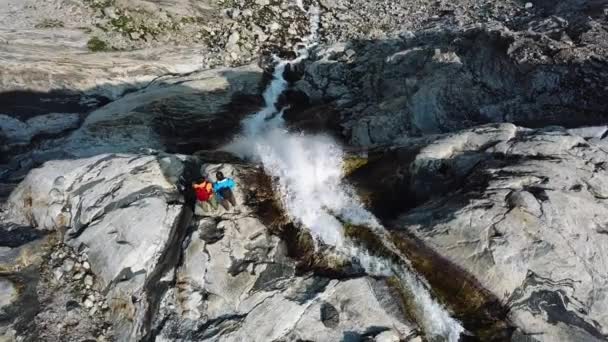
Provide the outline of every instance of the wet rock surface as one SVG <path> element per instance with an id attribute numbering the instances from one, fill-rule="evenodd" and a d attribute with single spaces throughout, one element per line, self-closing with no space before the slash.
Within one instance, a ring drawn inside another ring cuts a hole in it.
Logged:
<path id="1" fill-rule="evenodd" d="M 257 217 L 255 203 L 274 199 L 261 196 L 252 197 L 256 184 L 251 180 L 264 178 L 256 167 L 220 164 L 203 164 L 189 157 L 160 153 L 149 155 L 110 154 L 84 159 L 48 162 L 41 168 L 33 170 L 12 194 L 3 211 L 3 222 L 11 222 L 9 229 L 26 234 L 28 227 L 51 232 L 49 236 L 63 236 L 63 242 L 49 243 L 46 250 L 38 246 L 34 250 L 41 254 L 35 268 L 30 266 L 28 286 L 39 286 L 28 296 L 39 306 L 29 308 L 34 324 L 27 327 L 14 322 L 4 327 L 5 335 L 28 340 L 68 340 L 78 337 L 102 340 L 133 340 L 148 339 L 196 341 L 219 338 L 231 340 L 250 339 L 265 341 L 271 339 L 319 339 L 331 341 L 348 336 L 375 336 L 381 334 L 413 338 L 418 335 L 416 326 L 396 303 L 397 297 L 389 289 L 386 279 L 371 278 L 364 274 L 344 279 L 332 279 L 298 267 L 299 260 L 290 256 L 289 246 Z M 208 175 L 220 170 L 243 185 L 234 192 L 239 205 L 227 211 L 223 209 L 210 213 L 198 211 L 187 191 L 182 193 L 183 176 L 190 178 L 193 168 Z M 13 305 L 15 294 L 12 277 L 6 279 L 2 288 L 3 308 Z M 13 256 L 4 267 L 23 268 L 16 263 L 15 251 L 9 249 Z M 333 309 L 328 319 L 329 304 Z"/>
<path id="2" fill-rule="evenodd" d="M 391 221 L 393 237 L 423 273 L 428 272 L 427 278 L 437 290 L 455 284 L 462 291 L 471 284 L 487 289 L 508 309 L 505 313 L 509 320 L 524 332 L 518 332 L 538 341 L 577 340 L 599 341 L 606 339 L 605 302 L 602 288 L 605 281 L 601 275 L 605 266 L 602 255 L 605 235 L 601 227 L 607 213 L 603 194 L 607 172 L 603 167 L 606 153 L 602 140 L 575 135 L 560 127 L 534 130 L 521 128 L 508 124 L 481 127 L 438 137 L 423 144 L 413 151 L 410 146 L 403 146 L 404 153 L 409 150 L 409 158 L 391 158 L 393 167 L 387 168 L 387 160 L 380 158 L 373 160 L 356 171 L 351 177 L 365 190 L 364 174 L 405 169 L 401 180 L 396 174 L 386 182 L 417 200 L 392 211 L 399 216 Z M 463 276 L 451 276 L 449 283 L 432 268 L 425 271 L 424 260 L 432 260 L 432 253 L 420 260 L 413 248 L 418 243 L 425 245 L 445 261 L 464 271 Z M 475 297 L 466 297 L 464 305 L 475 305 Z M 470 283 L 470 275 L 480 283 Z"/>

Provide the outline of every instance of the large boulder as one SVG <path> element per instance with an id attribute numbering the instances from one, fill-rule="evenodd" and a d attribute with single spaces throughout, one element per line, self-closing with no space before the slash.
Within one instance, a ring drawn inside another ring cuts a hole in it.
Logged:
<path id="1" fill-rule="evenodd" d="M 41 281 L 33 282 L 26 298 L 15 294 L 20 278 L 0 278 L 0 305 L 13 311 L 24 305 L 23 300 L 45 302 L 15 315 L 14 324 L 0 327 L 4 336 L 52 339 L 63 334 L 84 339 L 110 337 L 119 340 L 159 339 L 168 341 L 237 340 L 309 340 L 321 337 L 323 341 L 366 338 L 381 341 L 397 341 L 404 338 L 415 339 L 420 332 L 400 289 L 389 278 L 368 276 L 361 272 L 348 274 L 339 269 L 320 275 L 311 263 L 324 263 L 325 269 L 339 266 L 330 254 L 324 261 L 310 240 L 287 239 L 264 222 L 284 222 L 284 215 L 277 211 L 264 213 L 263 203 L 276 203 L 269 180 L 258 168 L 240 164 L 202 164 L 194 158 L 160 153 L 149 154 L 109 154 L 83 159 L 46 162 L 43 167 L 33 170 L 13 192 L 2 212 L 2 222 L 11 222 L 4 228 L 16 247 L 2 252 L 3 269 L 13 275 L 28 260 L 18 256 L 46 241 L 44 247 L 38 249 L 38 268 L 30 268 L 28 275 Z M 187 186 L 201 172 L 213 178 L 217 170 L 236 180 L 235 195 L 238 205 L 228 210 L 200 211 L 197 204 L 192 211 L 193 197 Z M 62 240 L 39 240 L 45 232 Z M 317 253 L 311 262 L 302 252 Z M 81 322 L 73 320 L 76 314 L 87 315 Z M 24 327 L 23 322 L 33 319 L 33 324 Z"/>
<path id="2" fill-rule="evenodd" d="M 66 244 L 86 254 L 91 268 L 97 277 L 99 289 L 105 289 L 118 338 L 135 338 L 140 334 L 139 327 L 148 307 L 145 285 L 159 270 L 168 257 L 167 249 L 173 248 L 180 225 L 189 211 L 185 210 L 183 198 L 177 186 L 178 180 L 184 170 L 184 160 L 171 155 L 139 155 L 111 154 L 84 159 L 48 162 L 42 168 L 34 169 L 9 197 L 6 220 L 43 230 L 66 230 L 65 239 Z"/>
<path id="3" fill-rule="evenodd" d="M 342 113 L 341 124 L 350 143 L 365 147 L 390 144 L 396 139 L 405 135 L 414 136 L 454 131 L 484 123 L 509 122 L 528 127 L 540 127 L 553 124 L 571 127 L 602 124 L 606 122 L 607 105 L 603 100 L 608 88 L 605 76 L 608 64 L 606 44 L 608 33 L 600 23 L 592 20 L 583 25 L 581 20 L 570 22 L 560 18 L 553 17 L 528 23 L 524 28 L 516 28 L 496 22 L 458 27 L 439 25 L 430 28 L 404 32 L 386 39 L 359 40 L 317 47 L 301 68 L 302 79 L 294 83 L 295 89 L 306 94 L 312 102 L 333 102 Z"/>
<path id="4" fill-rule="evenodd" d="M 228 141 L 232 135 L 238 131 L 240 119 L 261 106 L 260 89 L 263 74 L 261 69 L 255 65 L 231 69 L 216 69 L 198 72 L 182 77 L 178 77 L 152 83 L 143 90 L 129 94 L 91 113 L 79 129 L 66 139 L 64 149 L 77 156 L 86 156 L 94 154 L 121 151 L 136 151 L 140 148 L 158 148 L 191 153 L 199 149 L 214 148 L 220 144 Z"/>
<path id="5" fill-rule="evenodd" d="M 253 64 L 237 68 L 222 68 L 191 73 L 187 76 L 172 76 L 136 85 L 132 92 L 123 95 L 125 89 L 113 89 L 113 85 L 106 85 L 98 89 L 89 89 L 97 96 L 107 90 L 115 90 L 119 92 L 116 99 L 94 110 L 97 105 L 90 107 L 77 103 L 87 103 L 88 95 L 75 91 L 69 93 L 51 92 L 43 96 L 33 92 L 7 92 L 12 97 L 6 108 L 0 108 L 0 117 L 4 117 L 0 127 L 0 140 L 4 140 L 0 162 L 4 170 L 0 174 L 0 179 L 20 180 L 30 168 L 48 160 L 78 157 L 87 157 L 104 153 L 139 153 L 141 148 L 151 148 L 190 153 L 202 149 L 212 149 L 228 141 L 240 128 L 239 122 L 244 116 L 257 110 L 263 104 L 260 94 L 263 77 L 262 69 Z M 65 111 L 65 114 L 47 112 L 48 110 Z M 62 104 L 45 107 L 46 102 Z M 69 135 L 66 130 L 74 130 Z"/>
<path id="6" fill-rule="evenodd" d="M 506 124 L 478 128 L 440 137 L 422 148 L 400 168 L 406 168 L 411 176 L 407 185 L 420 201 L 396 219 L 391 225 L 397 245 L 408 246 L 400 242 L 416 238 L 446 260 L 475 278 L 479 285 L 488 290 L 508 308 L 508 318 L 522 330 L 517 333 L 538 341 L 601 341 L 608 335 L 605 246 L 608 242 L 606 227 L 608 220 L 608 171 L 606 164 L 608 154 L 601 144 L 570 133 L 560 127 L 532 130 Z"/>
<path id="7" fill-rule="evenodd" d="M 238 340 L 264 341 L 273 340 L 303 340 L 334 341 L 349 337 L 355 339 L 375 337 L 383 333 L 395 337 L 387 341 L 393 341 L 417 335 L 412 323 L 406 320 L 407 314 L 385 279 L 375 279 L 363 276 L 348 280 L 334 280 L 309 274 L 297 275 L 295 262 L 287 256 L 287 246 L 278 237 L 270 235 L 268 230 L 257 218 L 244 217 L 233 219 L 204 218 L 194 222 L 194 229 L 183 255 L 183 262 L 175 274 L 175 287 L 168 290 L 161 304 L 156 323 L 160 332 L 158 337 L 161 341 Z"/>

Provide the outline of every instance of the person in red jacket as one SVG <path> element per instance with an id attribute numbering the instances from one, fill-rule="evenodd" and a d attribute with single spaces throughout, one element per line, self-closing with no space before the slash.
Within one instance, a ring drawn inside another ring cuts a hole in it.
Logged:
<path id="1" fill-rule="evenodd" d="M 204 210 L 202 211 L 208 212 L 212 209 L 218 209 L 218 204 L 214 196 L 213 184 L 204 177 L 201 177 L 198 182 L 193 182 L 192 186 L 195 192 L 197 200 L 197 204 Z"/>

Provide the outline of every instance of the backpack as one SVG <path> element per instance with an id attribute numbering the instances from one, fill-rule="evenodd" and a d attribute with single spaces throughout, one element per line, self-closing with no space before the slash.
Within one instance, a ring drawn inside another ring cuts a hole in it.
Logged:
<path id="1" fill-rule="evenodd" d="M 200 201 L 206 201 L 213 197 L 213 193 L 212 184 L 209 182 L 205 181 L 205 182 L 199 184 L 195 184 L 194 187 L 197 199 Z"/>

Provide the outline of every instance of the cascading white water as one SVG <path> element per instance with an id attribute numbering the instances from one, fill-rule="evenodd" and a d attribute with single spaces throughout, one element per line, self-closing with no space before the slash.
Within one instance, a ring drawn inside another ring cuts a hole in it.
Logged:
<path id="1" fill-rule="evenodd" d="M 456 342 L 464 329 L 440 304 L 433 300 L 430 294 L 417 275 L 402 267 L 370 254 L 366 251 L 352 245 L 344 237 L 342 220 L 354 224 L 368 227 L 377 232 L 386 241 L 386 231 L 375 217 L 362 205 L 351 187 L 343 182 L 343 151 L 335 141 L 326 135 L 314 135 L 290 132 L 285 126 L 282 116 L 282 110 L 275 106 L 279 97 L 289 84 L 282 76 L 287 64 L 299 62 L 308 55 L 303 50 L 297 59 L 290 61 L 279 61 L 275 68 L 272 81 L 264 93 L 265 108 L 243 120 L 243 133 L 223 149 L 237 155 L 260 162 L 268 173 L 276 179 L 282 202 L 289 216 L 295 221 L 310 230 L 311 234 L 326 244 L 334 246 L 341 252 L 358 260 L 361 265 L 369 274 L 382 276 L 395 275 L 412 294 L 417 313 L 424 331 L 428 337 L 438 338 L 452 342 Z M 311 30 L 318 26 L 318 10 L 311 7 L 307 12 L 311 18 Z M 390 242 L 386 242 L 388 248 L 399 254 Z M 316 33 L 311 32 L 309 39 L 316 39 Z M 306 12 L 300 0 L 297 5 Z"/>

